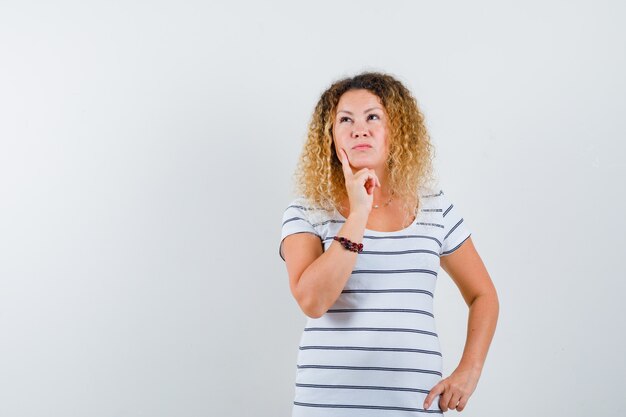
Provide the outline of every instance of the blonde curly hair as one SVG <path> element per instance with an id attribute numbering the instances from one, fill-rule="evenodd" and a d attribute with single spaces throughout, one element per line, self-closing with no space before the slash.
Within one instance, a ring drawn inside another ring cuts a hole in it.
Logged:
<path id="1" fill-rule="evenodd" d="M 394 199 L 401 201 L 405 213 L 417 212 L 421 206 L 418 190 L 423 186 L 430 185 L 433 180 L 432 160 L 434 152 L 425 124 L 423 115 L 410 91 L 399 81 L 390 75 L 376 72 L 366 72 L 334 82 L 321 96 L 315 108 L 309 124 L 307 137 L 295 172 L 296 192 L 328 211 L 341 206 L 341 202 L 348 199 L 341 162 L 335 150 L 332 133 L 335 120 L 337 105 L 342 95 L 349 90 L 364 89 L 376 95 L 381 101 L 388 116 L 387 124 L 389 145 L 387 164 L 389 175 L 389 186 L 394 194 Z"/>

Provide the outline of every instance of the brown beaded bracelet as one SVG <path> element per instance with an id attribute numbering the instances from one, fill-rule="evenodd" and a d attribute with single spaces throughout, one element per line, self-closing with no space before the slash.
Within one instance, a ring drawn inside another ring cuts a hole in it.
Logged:
<path id="1" fill-rule="evenodd" d="M 345 248 L 351 251 L 359 253 L 362 252 L 363 248 L 363 244 L 362 243 L 358 243 L 358 244 L 347 239 L 343 237 L 334 236 L 333 239 L 340 242 L 344 247 Z"/>

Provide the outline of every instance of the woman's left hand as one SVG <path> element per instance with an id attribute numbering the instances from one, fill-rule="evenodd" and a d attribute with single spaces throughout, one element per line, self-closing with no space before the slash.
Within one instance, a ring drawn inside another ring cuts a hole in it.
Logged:
<path id="1" fill-rule="evenodd" d="M 458 366 L 450 376 L 442 380 L 431 389 L 424 402 L 424 410 L 429 408 L 433 399 L 440 394 L 439 405 L 442 411 L 448 411 L 448 409 L 455 409 L 461 412 L 465 407 L 469 398 L 476 388 L 480 375 L 480 371 L 469 368 L 465 368 Z"/>

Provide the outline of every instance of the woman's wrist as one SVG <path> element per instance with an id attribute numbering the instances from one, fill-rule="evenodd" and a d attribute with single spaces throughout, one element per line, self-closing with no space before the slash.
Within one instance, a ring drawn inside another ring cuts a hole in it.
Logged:
<path id="1" fill-rule="evenodd" d="M 333 239 L 337 241 L 345 248 L 350 251 L 359 253 L 362 252 L 363 248 L 363 244 L 354 242 L 342 236 L 334 236 Z"/>
<path id="2" fill-rule="evenodd" d="M 483 367 L 483 363 L 476 361 L 464 360 L 462 358 L 460 362 L 456 369 L 460 369 L 470 371 L 474 373 L 480 374 L 482 371 Z"/>

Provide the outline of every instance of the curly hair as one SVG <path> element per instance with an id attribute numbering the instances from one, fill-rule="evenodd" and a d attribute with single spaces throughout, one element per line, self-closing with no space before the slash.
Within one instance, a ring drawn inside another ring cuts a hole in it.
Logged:
<path id="1" fill-rule="evenodd" d="M 419 189 L 433 180 L 432 167 L 433 149 L 425 124 L 423 115 L 410 91 L 399 81 L 390 75 L 376 72 L 366 72 L 334 82 L 321 96 L 315 108 L 309 124 L 307 137 L 295 173 L 297 192 L 327 210 L 339 207 L 342 201 L 348 197 L 341 162 L 335 150 L 332 135 L 337 105 L 342 95 L 349 90 L 365 89 L 377 96 L 383 105 L 388 116 L 388 124 L 389 154 L 387 160 L 387 167 L 389 174 L 389 185 L 395 196 L 404 206 L 402 211 L 410 213 L 420 208 Z"/>

